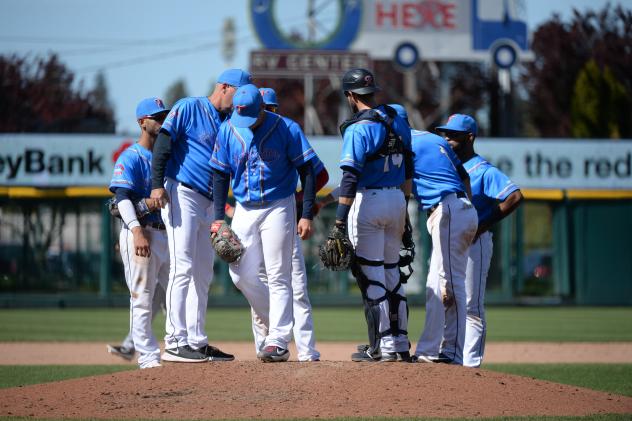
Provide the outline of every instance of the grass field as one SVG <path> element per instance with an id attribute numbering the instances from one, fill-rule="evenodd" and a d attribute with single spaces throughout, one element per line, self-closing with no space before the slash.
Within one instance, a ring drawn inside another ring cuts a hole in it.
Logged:
<path id="1" fill-rule="evenodd" d="M 603 342 L 613 342 L 632 341 L 632 308 L 580 308 L 576 307 L 536 308 L 523 308 L 493 307 L 488 310 L 488 341 Z M 124 309 L 50 309 L 30 310 L 0 310 L 0 341 L 120 341 L 126 335 L 128 326 L 128 311 Z M 317 337 L 319 341 L 366 341 L 366 327 L 362 310 L 358 308 L 314 308 L 314 320 Z M 214 341 L 251 341 L 250 312 L 245 308 L 209 310 L 207 314 L 207 333 Z M 411 308 L 409 330 L 411 338 L 417 338 L 421 332 L 425 315 L 423 309 Z M 156 332 L 164 331 L 164 316 L 159 315 L 154 322 Z"/>

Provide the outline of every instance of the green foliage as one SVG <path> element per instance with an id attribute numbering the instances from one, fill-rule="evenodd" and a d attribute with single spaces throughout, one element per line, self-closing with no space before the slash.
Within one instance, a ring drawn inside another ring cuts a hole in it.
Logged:
<path id="1" fill-rule="evenodd" d="M 632 308 L 580 308 L 570 307 L 536 308 L 492 307 L 487 310 L 489 332 L 488 341 L 547 341 L 558 342 L 581 341 L 594 342 L 617 341 L 632 341 Z M 43 310 L 0 310 L 0 341 L 120 341 L 127 334 L 129 312 L 125 309 L 47 309 Z M 367 334 L 362 308 L 314 308 L 314 322 L 318 341 L 366 341 Z M 207 334 L 215 341 L 252 341 L 249 308 L 232 308 L 228 309 L 210 309 L 207 314 Z M 421 333 L 425 316 L 422 304 L 411 305 L 409 329 L 411 341 L 415 342 Z M 153 323 L 155 335 L 160 336 L 164 331 L 165 317 L 161 313 Z"/>
<path id="2" fill-rule="evenodd" d="M 107 94 L 103 75 L 97 77 L 95 90 L 84 92 L 81 82 L 76 88 L 75 76 L 58 58 L 54 53 L 46 57 L 37 57 L 33 59 L 22 58 L 17 56 L 0 56 L 0 128 L 0 132 L 84 133 L 114 133 L 113 111 L 107 102 Z"/>
<path id="3" fill-rule="evenodd" d="M 632 378 L 632 364 L 485 364 L 483 368 L 491 370 L 560 383 L 578 386 L 632 397 L 632 382 L 628 381 Z"/>
<path id="4" fill-rule="evenodd" d="M 619 124 L 632 116 L 632 102 L 627 98 L 625 86 L 619 82 L 609 67 L 605 66 L 602 71 L 595 60 L 589 60 L 579 74 L 576 83 L 571 105 L 572 133 L 574 137 L 583 138 L 620 138 L 622 131 L 627 132 L 624 125 Z"/>
<path id="5" fill-rule="evenodd" d="M 26 366 L 21 365 L 17 366 L 4 366 L 0 365 L 0 388 L 14 387 L 35 384 L 57 381 L 75 378 L 114 373 L 116 372 L 136 369 L 136 366 L 114 365 L 48 365 Z"/>
<path id="6" fill-rule="evenodd" d="M 612 80 L 616 80 L 624 87 L 626 98 L 632 97 L 632 62 L 629 58 L 632 41 L 632 11 L 621 3 L 615 6 L 608 3 L 600 10 L 576 10 L 569 22 L 562 22 L 558 14 L 534 30 L 531 46 L 535 57 L 533 62 L 525 63 L 525 72 L 522 78 L 529 96 L 529 113 L 535 127 L 542 137 L 569 137 L 574 134 L 571 114 L 571 104 L 575 99 L 576 84 L 579 74 L 589 61 L 594 60 L 600 68 L 609 68 L 612 73 Z M 617 110 L 618 137 L 632 137 L 632 112 L 628 109 Z M 592 104 L 591 93 L 587 91 L 578 92 L 579 97 L 577 101 L 585 100 Z M 606 137 L 616 131 L 611 128 Z M 614 103 L 610 100 L 598 104 Z M 614 87 L 608 75 L 610 86 Z M 599 92 L 597 98 L 604 94 Z"/>

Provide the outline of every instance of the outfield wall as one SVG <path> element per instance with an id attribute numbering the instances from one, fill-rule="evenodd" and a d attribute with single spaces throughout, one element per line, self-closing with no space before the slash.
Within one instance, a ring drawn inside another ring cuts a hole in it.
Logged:
<path id="1" fill-rule="evenodd" d="M 495 251 L 488 284 L 487 302 L 493 303 L 558 304 L 632 304 L 632 247 L 627 242 L 625 233 L 632 232 L 632 141 L 493 139 L 477 139 L 477 150 L 509 175 L 520 186 L 527 199 L 523 207 L 494 230 Z M 116 157 L 134 139 L 113 135 L 0 135 L 0 307 L 23 305 L 126 305 L 127 295 L 116 245 L 119 222 L 111 219 L 103 203 L 110 195 L 107 187 Z M 346 275 L 323 270 L 317 259 L 317 246 L 324 238 L 334 216 L 333 206 L 316 219 L 317 235 L 304 245 L 313 301 L 320 304 L 355 304 L 360 300 L 354 280 Z M 417 250 L 415 273 L 408 286 L 412 301 L 423 301 L 425 278 L 430 250 L 430 240 L 425 229 L 425 216 L 411 207 L 411 213 L 416 222 Z M 210 305 L 236 305 L 246 303 L 232 285 L 225 264 L 217 261 Z M 316 137 L 310 140 L 330 171 L 330 182 L 324 192 L 336 185 L 340 177 L 337 167 L 341 145 L 340 139 Z"/>

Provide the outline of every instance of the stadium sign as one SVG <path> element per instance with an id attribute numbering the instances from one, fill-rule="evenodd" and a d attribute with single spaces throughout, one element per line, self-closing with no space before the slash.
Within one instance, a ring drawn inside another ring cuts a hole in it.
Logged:
<path id="1" fill-rule="evenodd" d="M 304 1 L 293 1 L 289 5 L 279 0 L 251 0 L 250 14 L 255 32 L 265 49 L 295 50 L 306 49 L 368 51 L 373 59 L 393 59 L 398 47 L 405 43 L 412 42 L 425 59 L 444 61 L 470 61 L 489 60 L 491 51 L 503 46 L 522 59 L 531 57 L 528 47 L 527 25 L 523 18 L 522 2 L 514 0 L 340 0 L 321 3 Z"/>
<path id="2" fill-rule="evenodd" d="M 371 67 L 369 56 L 365 53 L 321 51 L 307 51 L 291 50 L 285 51 L 257 50 L 250 53 L 250 65 L 249 70 L 256 76 L 302 76 L 306 74 L 319 75 L 325 75 L 342 73 L 350 68 L 359 67 Z"/>

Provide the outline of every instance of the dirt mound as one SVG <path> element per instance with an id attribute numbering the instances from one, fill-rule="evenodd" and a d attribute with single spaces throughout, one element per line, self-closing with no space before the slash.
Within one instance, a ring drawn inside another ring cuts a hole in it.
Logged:
<path id="1" fill-rule="evenodd" d="M 31 416 L 42 418 L 186 419 L 257 418 L 262 419 L 357 417 L 484 417 L 519 415 L 582 415 L 612 413 L 632 413 L 632 398 L 516 376 L 455 366 L 429 364 L 327 362 L 266 364 L 254 361 L 228 363 L 170 364 L 160 368 L 126 372 L 2 390 L 0 416 Z"/>

